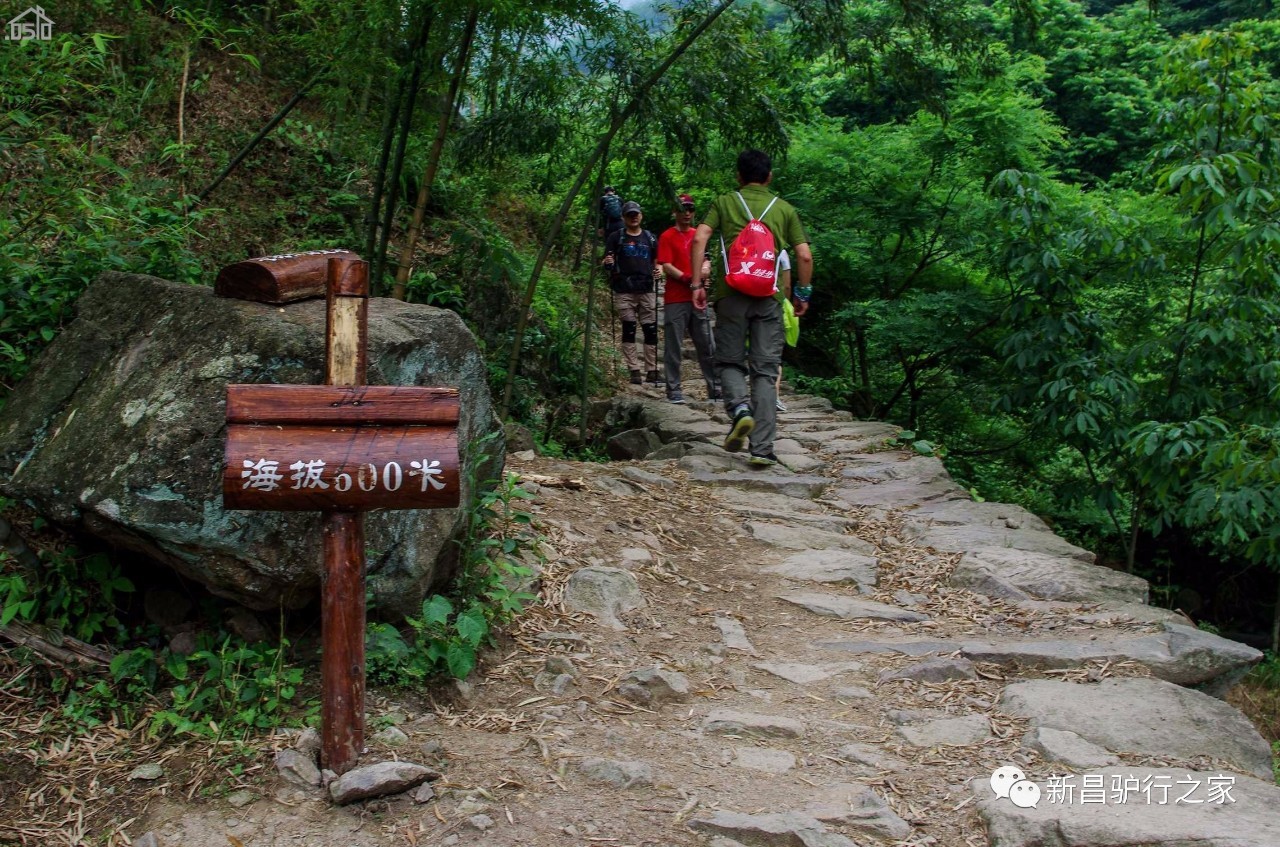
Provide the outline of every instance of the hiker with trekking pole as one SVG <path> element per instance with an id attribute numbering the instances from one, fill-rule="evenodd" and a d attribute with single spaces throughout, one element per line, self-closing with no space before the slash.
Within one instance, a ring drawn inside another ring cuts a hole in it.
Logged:
<path id="1" fill-rule="evenodd" d="M 685 403 L 681 382 L 681 370 L 684 338 L 687 332 L 692 338 L 707 391 L 707 399 L 720 399 L 720 387 L 715 374 L 713 342 L 709 314 L 705 308 L 695 310 L 690 283 L 693 277 L 690 265 L 690 248 L 694 235 L 693 221 L 696 206 L 691 194 L 680 194 L 673 213 L 675 224 L 659 236 L 657 260 L 666 278 L 662 327 L 665 333 L 664 360 L 667 399 L 673 404 Z M 709 273 L 710 267 L 704 259 L 703 274 Z"/>
<path id="2" fill-rule="evenodd" d="M 656 297 L 655 291 L 657 239 L 642 227 L 643 216 L 640 204 L 628 200 L 622 207 L 624 227 L 607 236 L 603 265 L 609 274 L 613 300 L 622 324 L 621 352 L 633 385 L 640 385 L 647 381 L 658 385 L 659 377 L 656 365 L 657 352 Z M 636 350 L 637 328 L 641 331 L 643 339 L 642 353 Z"/>

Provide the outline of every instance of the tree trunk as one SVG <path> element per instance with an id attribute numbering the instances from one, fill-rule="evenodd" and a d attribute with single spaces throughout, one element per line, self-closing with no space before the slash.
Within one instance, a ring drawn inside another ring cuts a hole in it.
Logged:
<path id="1" fill-rule="evenodd" d="M 609 146 L 613 138 L 625 123 L 637 110 L 644 97 L 696 40 L 736 0 L 721 0 L 649 76 L 633 89 L 631 100 L 623 110 L 613 118 L 610 126 L 582 166 L 574 182 L 565 196 L 539 251 L 527 285 L 518 318 L 508 363 L 499 418 L 505 419 L 509 410 L 525 329 L 542 270 L 560 232 L 571 207 L 588 176 Z"/>
<path id="2" fill-rule="evenodd" d="M 577 273 L 580 268 L 583 255 L 589 237 L 594 229 L 593 225 L 595 216 L 593 208 L 589 206 L 582 231 L 577 248 L 574 255 L 574 262 L 572 268 L 572 273 Z M 603 189 L 603 181 L 597 187 L 595 196 L 599 196 Z"/>
<path id="3" fill-rule="evenodd" d="M 329 66 L 325 65 L 313 75 L 248 143 L 198 196 L 185 207 L 184 214 L 189 213 L 209 196 L 243 161 L 256 147 L 293 109 L 303 98 L 308 90 L 328 71 Z"/>
<path id="4" fill-rule="evenodd" d="M 597 276 L 599 272 L 597 253 L 599 246 L 599 232 L 593 228 L 592 233 L 591 261 L 588 267 L 587 298 L 584 326 L 584 345 L 580 397 L 580 418 L 579 425 L 580 441 L 585 441 L 587 429 L 589 390 L 589 378 L 591 362 L 592 321 L 594 316 L 594 293 Z M 602 154 L 594 196 L 598 196 L 602 193 L 608 162 L 608 149 Z M 588 213 L 588 223 L 590 224 L 592 215 Z M 582 254 L 579 248 L 579 259 Z"/>
<path id="5" fill-rule="evenodd" d="M 185 197 L 186 193 L 185 152 L 183 148 L 185 141 L 185 129 L 184 125 L 185 109 L 185 97 L 188 83 L 190 63 L 190 45 L 184 45 L 183 56 L 183 67 L 178 98 L 177 128 L 178 132 L 180 183 L 179 197 Z"/>
<path id="6" fill-rule="evenodd" d="M 357 112 L 357 123 L 362 125 L 367 114 L 371 98 L 371 93 L 373 85 L 373 75 L 370 73 L 365 75 L 358 103 Z"/>
<path id="7" fill-rule="evenodd" d="M 373 181 L 371 198 L 365 215 L 365 241 L 363 255 L 367 260 L 371 260 L 378 241 L 378 225 L 381 209 L 381 203 L 391 148 L 395 137 L 396 121 L 407 80 L 403 73 L 398 73 L 393 93 L 388 89 L 389 96 L 385 112 L 382 134 L 382 145 Z"/>
<path id="8" fill-rule="evenodd" d="M 1280 655 L 1280 583 L 1278 583 L 1277 595 L 1275 605 L 1273 612 L 1273 620 L 1271 638 L 1271 650 L 1274 655 Z"/>
<path id="9" fill-rule="evenodd" d="M 399 197 L 400 181 L 408 138 L 411 131 L 414 110 L 420 85 L 423 56 L 434 18 L 434 6 L 425 15 L 420 34 L 414 45 L 412 71 L 407 90 L 407 97 L 403 110 L 389 184 L 387 202 L 383 212 L 379 245 L 374 258 L 370 281 L 375 290 L 380 289 L 392 221 Z"/>
<path id="10" fill-rule="evenodd" d="M 468 74 L 471 45 L 479 14 L 479 6 L 473 6 L 469 14 L 457 57 L 449 89 L 437 127 L 436 133 L 416 200 L 412 221 L 400 253 L 392 297 L 398 300 L 404 300 L 406 286 L 410 273 L 413 255 L 421 230 L 451 119 L 456 110 L 463 81 Z"/>
<path id="11" fill-rule="evenodd" d="M 502 65 L 501 58 L 503 30 L 500 24 L 494 22 L 488 65 L 486 69 L 487 78 L 486 85 L 486 100 L 485 113 L 490 116 L 497 110 L 498 100 L 498 87 Z"/>
<path id="12" fill-rule="evenodd" d="M 513 67 L 517 66 L 523 51 L 527 35 L 527 30 L 522 29 L 518 34 L 516 43 L 510 59 L 510 63 Z M 509 76 L 505 81 L 502 92 L 501 110 L 506 111 L 510 103 L 511 85 Z"/>
<path id="13" fill-rule="evenodd" d="M 1140 499 L 1135 499 L 1131 514 L 1131 523 L 1128 541 L 1126 545 L 1126 573 L 1133 573 L 1136 562 L 1136 549 L 1138 541 L 1140 528 L 1140 515 L 1141 503 Z"/>
<path id="14" fill-rule="evenodd" d="M 908 376 L 909 383 L 908 400 L 908 428 L 913 431 L 918 429 L 919 421 L 919 405 L 924 391 L 916 384 L 916 373 L 912 370 Z"/>
<path id="15" fill-rule="evenodd" d="M 859 387 L 857 392 L 861 398 L 862 411 L 860 417 L 872 417 L 875 410 L 875 405 L 869 370 L 869 360 L 866 330 L 860 323 L 855 321 L 853 328 L 854 347 L 853 352 Z"/>

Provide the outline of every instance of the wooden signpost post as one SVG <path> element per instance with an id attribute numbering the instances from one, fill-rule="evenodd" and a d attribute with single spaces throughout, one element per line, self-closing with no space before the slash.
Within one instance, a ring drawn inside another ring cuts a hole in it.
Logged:
<path id="1" fill-rule="evenodd" d="M 325 279 L 327 310 L 325 385 L 228 385 L 223 486 L 224 508 L 251 510 L 321 510 L 324 548 L 322 583 L 322 764 L 339 774 L 354 766 L 363 745 L 365 677 L 365 562 L 362 512 L 372 509 L 413 509 L 457 507 L 460 495 L 457 431 L 459 404 L 457 388 L 366 386 L 367 358 L 368 263 L 343 250 L 250 260 L 224 269 L 218 280 L 218 294 L 280 304 L 316 294 L 318 278 Z"/>

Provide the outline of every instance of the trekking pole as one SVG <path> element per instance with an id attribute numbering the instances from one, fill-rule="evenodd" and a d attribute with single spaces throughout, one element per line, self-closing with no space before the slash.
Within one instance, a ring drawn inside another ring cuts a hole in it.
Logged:
<path id="1" fill-rule="evenodd" d="M 662 378 L 665 383 L 665 365 L 663 355 L 664 349 L 662 343 L 663 337 L 665 286 L 660 267 L 655 264 L 654 284 L 655 306 L 655 388 L 658 384 L 658 375 L 662 373 Z M 662 371 L 657 369 L 661 363 Z"/>

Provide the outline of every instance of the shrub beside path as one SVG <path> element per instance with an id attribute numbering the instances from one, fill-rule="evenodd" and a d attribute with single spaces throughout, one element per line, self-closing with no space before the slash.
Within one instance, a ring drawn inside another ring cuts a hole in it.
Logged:
<path id="1" fill-rule="evenodd" d="M 515 457 L 507 468 L 525 478 L 535 519 L 546 536 L 540 586 L 544 603 L 523 617 L 507 642 L 446 705 L 414 698 L 369 704 L 373 721 L 399 729 L 380 735 L 366 758 L 418 761 L 442 774 L 426 790 L 335 808 L 318 791 L 280 780 L 272 794 L 240 808 L 162 804 L 131 829 L 152 832 L 160 845 L 332 845 L 700 845 L 766 847 L 849 847 L 853 845 L 1230 845 L 1280 845 L 1280 801 L 1267 744 L 1243 715 L 1219 698 L 1260 657 L 1257 651 L 1199 630 L 1179 615 L 1149 606 L 1144 581 L 1103 567 L 1020 507 L 972 501 L 935 458 L 895 449 L 895 427 L 853 420 L 818 398 L 788 396 L 777 451 L 784 465 L 761 472 L 716 447 L 728 424 L 711 404 L 676 407 L 636 392 L 599 406 L 597 416 L 619 435 L 614 451 L 644 457 L 606 465 Z M 1017 768 L 1042 795 L 1027 809 L 994 795 L 989 777 L 999 768 Z"/>

